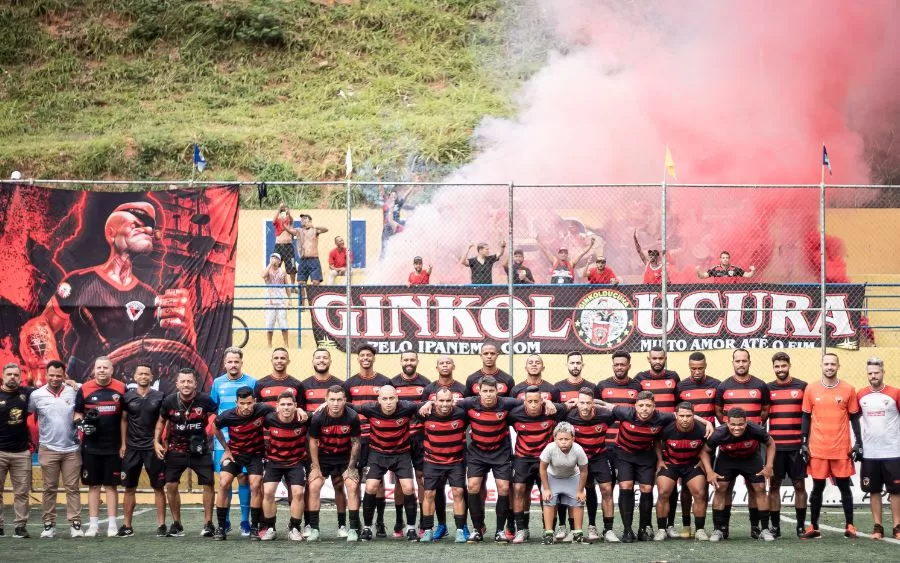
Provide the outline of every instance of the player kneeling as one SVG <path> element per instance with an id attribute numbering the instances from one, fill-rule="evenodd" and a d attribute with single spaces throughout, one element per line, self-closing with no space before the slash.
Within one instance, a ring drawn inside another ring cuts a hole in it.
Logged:
<path id="1" fill-rule="evenodd" d="M 289 539 L 293 541 L 302 541 L 301 520 L 303 513 L 304 490 L 306 483 L 304 463 L 307 457 L 306 443 L 307 421 L 298 420 L 296 399 L 291 391 L 283 391 L 278 398 L 277 411 L 266 416 L 264 423 L 269 433 L 269 439 L 266 445 L 266 462 L 263 483 L 263 523 L 260 531 L 261 541 L 276 540 L 276 518 L 277 510 L 275 495 L 279 483 L 283 480 L 290 491 L 290 510 Z"/>
<path id="2" fill-rule="evenodd" d="M 542 485 L 544 505 L 543 511 L 544 529 L 543 544 L 551 544 L 555 542 L 553 526 L 558 504 L 568 505 L 575 525 L 572 542 L 581 543 L 583 539 L 583 508 L 586 497 L 585 489 L 588 477 L 588 459 L 582 447 L 574 442 L 574 428 L 567 422 L 559 422 L 553 432 L 554 441 L 545 447 L 540 456 L 539 471 Z"/>

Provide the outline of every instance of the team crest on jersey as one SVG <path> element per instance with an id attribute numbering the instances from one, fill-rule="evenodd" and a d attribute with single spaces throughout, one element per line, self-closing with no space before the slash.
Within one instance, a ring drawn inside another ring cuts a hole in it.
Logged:
<path id="1" fill-rule="evenodd" d="M 595 426 L 595 428 L 596 432 L 601 433 L 605 430 L 603 425 L 597 425 L 599 426 Z"/>
<path id="2" fill-rule="evenodd" d="M 499 420 L 503 419 L 505 413 L 503 412 L 497 412 L 496 415 L 497 419 Z"/>
<path id="3" fill-rule="evenodd" d="M 451 423 L 451 428 L 455 430 L 459 428 L 460 424 L 459 421 L 454 421 L 452 422 Z M 435 425 L 432 425 L 432 428 L 435 428 Z"/>
<path id="4" fill-rule="evenodd" d="M 113 394 L 112 397 L 112 399 L 114 402 L 118 402 L 120 398 L 120 395 L 118 394 Z"/>
<path id="5" fill-rule="evenodd" d="M 752 444 L 752 441 L 746 441 L 748 442 L 744 442 L 744 447 L 745 447 L 749 448 Z"/>
<path id="6" fill-rule="evenodd" d="M 669 379 L 665 381 L 665 386 L 669 388 L 671 388 L 673 385 L 673 381 L 670 379 Z"/>
<path id="7" fill-rule="evenodd" d="M 375 419 L 374 418 L 373 423 L 380 426 L 382 423 L 383 422 L 379 419 Z"/>
<path id="8" fill-rule="evenodd" d="M 340 431 L 345 434 L 349 433 L 350 429 L 350 427 L 348 426 L 341 426 Z"/>
<path id="9" fill-rule="evenodd" d="M 192 409 L 197 416 L 201 416 L 203 413 L 203 408 L 201 407 L 193 407 L 193 409 Z"/>
<path id="10" fill-rule="evenodd" d="M 862 481 L 862 485 L 866 487 L 868 487 L 870 483 L 870 478 L 868 477 L 864 477 Z"/>
<path id="11" fill-rule="evenodd" d="M 749 395 L 751 396 L 749 397 L 755 398 L 757 395 L 757 391 L 755 390 L 750 390 Z"/>
<path id="12" fill-rule="evenodd" d="M 699 445 L 699 441 L 693 440 L 695 441 L 691 441 L 689 444 L 691 448 L 695 448 Z"/>
<path id="13" fill-rule="evenodd" d="M 405 418 L 398 418 L 396 421 L 397 426 L 403 426 L 405 423 L 406 425 L 407 419 Z"/>
<path id="14" fill-rule="evenodd" d="M 791 397 L 795 399 L 798 398 L 799 394 L 799 391 L 797 390 L 792 390 L 790 393 Z"/>
<path id="15" fill-rule="evenodd" d="M 842 401 L 842 397 L 835 397 L 836 403 L 840 404 Z"/>
<path id="16" fill-rule="evenodd" d="M 576 329 L 575 334 L 585 345 L 595 350 L 606 351 L 617 348 L 631 335 L 634 325 L 633 312 L 634 306 L 626 295 L 618 291 L 605 289 L 591 292 L 582 297 L 576 305 L 576 309 L 573 314 L 573 323 Z"/>
<path id="17" fill-rule="evenodd" d="M 261 418 L 260 418 L 253 421 L 253 425 L 254 427 L 258 427 L 261 426 L 262 422 L 263 422 Z"/>
<path id="18" fill-rule="evenodd" d="M 548 428 L 549 424 L 548 422 L 543 422 L 541 425 L 542 428 L 544 429 Z"/>
<path id="19" fill-rule="evenodd" d="M 125 304 L 126 313 L 129 319 L 134 322 L 138 320 L 142 315 L 146 307 L 143 303 L 136 301 L 131 301 Z"/>
<path id="20" fill-rule="evenodd" d="M 56 292 L 57 296 L 63 299 L 67 298 L 71 295 L 72 289 L 71 285 L 65 282 L 59 284 Z"/>
<path id="21" fill-rule="evenodd" d="M 705 392 L 706 396 L 709 398 L 713 397 L 715 390 L 713 389 L 707 389 Z"/>
<path id="22" fill-rule="evenodd" d="M 660 429 L 660 427 L 656 426 L 651 426 L 650 429 L 651 433 L 657 433 Z"/>
<path id="23" fill-rule="evenodd" d="M 303 429 L 301 428 L 297 428 L 293 431 L 295 435 L 300 435 L 303 433 Z"/>
<path id="24" fill-rule="evenodd" d="M 628 393 L 629 398 L 633 398 L 636 396 L 636 392 L 633 390 L 629 390 Z"/>

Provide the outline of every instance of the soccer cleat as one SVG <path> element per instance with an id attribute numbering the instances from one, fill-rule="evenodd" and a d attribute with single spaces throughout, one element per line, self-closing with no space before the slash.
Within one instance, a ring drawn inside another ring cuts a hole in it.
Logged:
<path id="1" fill-rule="evenodd" d="M 5 532 L 3 528 L 4 527 L 0 527 L 0 538 L 6 537 L 5 536 Z"/>
<path id="2" fill-rule="evenodd" d="M 657 529 L 654 535 L 653 536 L 653 541 L 657 542 L 664 541 L 666 540 L 668 536 L 667 534 L 667 530 L 663 529 Z"/>
<path id="3" fill-rule="evenodd" d="M 393 539 L 401 539 L 405 537 L 403 532 L 402 529 L 398 530 L 395 529 L 393 533 Z"/>
<path id="4" fill-rule="evenodd" d="M 73 521 L 70 527 L 70 538 L 79 538 L 84 537 L 84 532 L 81 527 L 81 521 Z"/>
<path id="5" fill-rule="evenodd" d="M 756 526 L 752 526 L 751 529 L 751 538 L 754 539 L 759 539 L 761 531 L 761 529 L 760 528 Z"/>
<path id="6" fill-rule="evenodd" d="M 723 536 L 724 537 L 722 538 L 727 540 L 729 537 L 730 532 L 728 527 L 726 525 L 726 527 L 722 529 Z"/>
<path id="7" fill-rule="evenodd" d="M 856 528 L 853 524 L 848 524 L 845 529 L 844 537 L 850 539 L 856 539 L 858 536 Z"/>
<path id="8" fill-rule="evenodd" d="M 495 543 L 509 543 L 509 540 L 507 538 L 505 531 L 501 530 L 498 530 L 495 535 L 494 539 Z"/>
<path id="9" fill-rule="evenodd" d="M 157 537 L 166 537 L 167 535 L 167 528 L 165 524 L 161 524 L 157 529 Z"/>
<path id="10" fill-rule="evenodd" d="M 802 526 L 798 526 L 796 529 L 796 534 L 798 538 L 802 538 L 802 537 L 805 532 L 804 528 Z"/>
<path id="11" fill-rule="evenodd" d="M 681 533 L 673 526 L 668 526 L 665 530 L 668 539 L 677 539 L 681 538 Z M 688 540 L 690 536 L 688 528 Z"/>
<path id="12" fill-rule="evenodd" d="M 347 528 L 346 526 L 340 526 L 337 531 L 337 537 L 340 538 L 346 538 L 348 533 Z M 304 531 L 303 534 L 304 537 L 308 537 L 312 534 L 312 530 L 308 533 Z"/>
<path id="13" fill-rule="evenodd" d="M 578 530 L 573 533 L 573 540 L 572 538 L 573 543 L 577 543 L 580 544 L 584 542 L 584 534 L 582 530 Z"/>
<path id="14" fill-rule="evenodd" d="M 552 545 L 555 541 L 555 536 L 553 530 L 545 530 L 543 537 L 543 545 Z"/>
<path id="15" fill-rule="evenodd" d="M 467 543 L 479 543 L 483 542 L 483 535 L 481 531 L 477 530 L 472 533 L 467 541 L 469 542 Z"/>
<path id="16" fill-rule="evenodd" d="M 597 529 L 595 525 L 590 525 L 588 528 L 587 538 L 586 536 L 587 541 L 592 543 L 600 539 L 600 536 Z"/>
<path id="17" fill-rule="evenodd" d="M 423 534 L 418 540 L 421 544 L 422 543 L 434 542 L 434 531 L 430 530 L 425 530 Z"/>
<path id="18" fill-rule="evenodd" d="M 261 531 L 259 535 L 261 541 L 274 541 L 277 537 L 277 533 L 274 527 L 268 527 Z M 301 536 L 302 539 L 302 533 Z"/>
<path id="19" fill-rule="evenodd" d="M 240 521 L 241 535 L 243 537 L 250 537 L 252 533 L 250 522 L 246 521 Z"/>
<path id="20" fill-rule="evenodd" d="M 301 539 L 305 539 L 309 542 L 318 542 L 320 539 L 320 531 L 317 529 L 311 529 L 310 534 L 306 536 L 299 530 L 295 530 L 299 535 Z M 337 537 L 349 538 L 349 531 L 345 529 L 343 536 L 339 536 Z"/>
<path id="21" fill-rule="evenodd" d="M 215 528 L 210 520 L 205 525 L 201 533 L 201 537 L 213 537 L 215 533 Z M 223 533 L 227 535 L 228 533 L 227 529 L 222 529 Z M 180 523 L 178 527 L 181 527 Z"/>
<path id="22" fill-rule="evenodd" d="M 724 533 L 720 529 L 715 529 L 709 536 L 709 542 L 719 542 L 725 539 Z"/>
<path id="23" fill-rule="evenodd" d="M 249 534 L 249 539 L 252 541 L 260 541 L 261 539 L 260 533 L 258 528 L 256 527 L 251 527 Z M 243 537 L 243 533 L 242 531 L 242 535 Z"/>
<path id="24" fill-rule="evenodd" d="M 99 527 L 97 526 L 89 526 L 87 530 L 84 534 L 85 537 L 97 537 L 99 534 Z"/>
<path id="25" fill-rule="evenodd" d="M 216 541 L 223 541 L 227 540 L 227 534 L 223 528 L 216 528 L 213 534 L 212 539 Z"/>
<path id="26" fill-rule="evenodd" d="M 134 537 L 134 532 L 133 528 L 128 526 L 123 525 L 117 530 L 116 537 Z"/>
<path id="27" fill-rule="evenodd" d="M 381 523 L 376 522 L 375 529 L 375 538 L 387 538 L 386 528 L 383 522 Z"/>
<path id="28" fill-rule="evenodd" d="M 114 527 L 110 526 L 107 531 L 107 537 L 118 537 L 118 529 Z"/>
<path id="29" fill-rule="evenodd" d="M 876 524 L 873 526 L 873 530 L 870 537 L 874 540 L 878 540 L 883 539 L 884 535 L 884 527 L 880 524 Z"/>
<path id="30" fill-rule="evenodd" d="M 300 530 L 295 528 L 291 528 L 288 534 L 288 539 L 291 541 L 297 541 L 295 542 L 303 541 L 303 536 Z"/>
<path id="31" fill-rule="evenodd" d="M 760 532 L 758 539 L 766 542 L 770 542 L 775 541 L 776 538 L 774 536 L 768 528 L 763 528 Z"/>
<path id="32" fill-rule="evenodd" d="M 43 529 L 40 535 L 41 538 L 55 538 L 56 529 L 54 524 L 48 522 L 44 524 Z"/>
<path id="33" fill-rule="evenodd" d="M 310 525 L 308 523 L 304 528 L 303 532 L 303 536 L 304 538 L 308 538 L 310 534 L 312 529 Z"/>
<path id="34" fill-rule="evenodd" d="M 433 537 L 434 535 L 434 541 L 438 541 L 442 539 L 448 535 L 448 530 L 446 525 L 442 524 L 438 524 L 434 530 Z"/>
<path id="35" fill-rule="evenodd" d="M 811 524 L 804 533 L 800 537 L 800 539 L 817 539 L 821 538 L 821 533 L 817 528 L 816 530 Z"/>
<path id="36" fill-rule="evenodd" d="M 356 529 L 348 529 L 348 533 L 346 541 L 349 542 L 358 542 L 359 540 L 359 535 Z"/>
<path id="37" fill-rule="evenodd" d="M 457 529 L 456 532 L 455 536 L 454 543 L 466 543 L 467 541 L 465 530 L 461 529 Z"/>
<path id="38" fill-rule="evenodd" d="M 505 528 L 504 531 L 507 540 L 511 542 L 514 538 L 516 533 L 508 528 Z"/>
<path id="39" fill-rule="evenodd" d="M 525 530 L 517 530 L 516 534 L 511 543 L 514 544 L 522 544 L 526 542 Z"/>
<path id="40" fill-rule="evenodd" d="M 644 542 L 645 541 L 651 541 L 655 535 L 651 526 L 647 526 L 639 531 L 637 537 L 638 541 Z"/>
<path id="41" fill-rule="evenodd" d="M 467 524 L 465 524 L 462 529 L 465 537 L 466 541 L 468 541 L 470 537 L 470 532 Z"/>
<path id="42" fill-rule="evenodd" d="M 167 533 L 167 537 L 184 537 L 184 531 L 182 525 L 178 522 L 173 522 L 170 526 Z"/>
<path id="43" fill-rule="evenodd" d="M 360 537 L 360 541 L 367 542 L 372 541 L 373 537 L 373 533 L 370 527 L 365 527 L 362 531 Z"/>
<path id="44" fill-rule="evenodd" d="M 709 537 L 704 529 L 699 529 L 694 533 L 694 537 L 696 541 L 709 541 L 711 537 Z"/>
<path id="45" fill-rule="evenodd" d="M 561 543 L 572 543 L 574 540 L 574 532 L 570 531 L 569 531 L 560 542 Z"/>
<path id="46" fill-rule="evenodd" d="M 682 539 L 690 539 L 695 536 L 691 526 L 683 526 L 678 537 Z"/>
<path id="47" fill-rule="evenodd" d="M 27 530 L 25 526 L 16 526 L 14 530 L 13 538 L 22 539 L 27 539 L 31 537 Z"/>
<path id="48" fill-rule="evenodd" d="M 622 540 L 621 538 L 622 543 L 632 543 L 636 540 L 634 532 L 630 529 L 623 530 Z"/>
<path id="49" fill-rule="evenodd" d="M 555 532 L 554 536 L 555 540 L 559 541 L 563 540 L 566 536 L 566 529 L 565 525 L 558 525 Z"/>
<path id="50" fill-rule="evenodd" d="M 620 541 L 612 529 L 605 531 L 603 537 L 603 541 L 610 543 L 619 543 Z"/>
<path id="51" fill-rule="evenodd" d="M 405 536 L 408 541 L 412 542 L 416 542 L 420 540 L 419 536 L 415 528 L 409 527 L 406 532 Z"/>
<path id="52" fill-rule="evenodd" d="M 781 537 L 781 532 L 780 527 L 774 526 L 770 527 L 770 529 L 771 534 L 776 538 L 776 539 Z"/>

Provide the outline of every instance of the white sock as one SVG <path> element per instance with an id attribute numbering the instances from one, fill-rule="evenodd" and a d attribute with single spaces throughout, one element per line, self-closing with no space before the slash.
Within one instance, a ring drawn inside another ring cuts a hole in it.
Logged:
<path id="1" fill-rule="evenodd" d="M 93 517 L 89 517 L 89 526 L 95 528 L 99 527 L 99 517 L 95 517 L 91 516 Z"/>
<path id="2" fill-rule="evenodd" d="M 117 517 L 113 516 L 108 519 L 108 525 L 109 529 L 116 529 L 118 528 L 117 523 Z"/>

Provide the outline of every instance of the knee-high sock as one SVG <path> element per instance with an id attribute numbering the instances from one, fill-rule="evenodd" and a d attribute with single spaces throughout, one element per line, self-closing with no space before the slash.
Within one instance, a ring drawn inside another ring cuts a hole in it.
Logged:
<path id="1" fill-rule="evenodd" d="M 249 521 L 250 517 L 250 510 L 251 492 L 249 483 L 245 484 L 239 484 L 238 491 L 241 515 L 241 522 Z"/>
<path id="2" fill-rule="evenodd" d="M 836 478 L 835 482 L 840 492 L 842 506 L 845 517 L 845 521 L 847 525 L 854 525 L 854 513 L 853 498 L 850 486 L 850 478 Z"/>
<path id="3" fill-rule="evenodd" d="M 440 486 L 435 497 L 435 515 L 439 524 L 446 526 L 446 495 L 443 487 Z"/>
<path id="4" fill-rule="evenodd" d="M 566 523 L 567 514 L 568 510 L 568 506 L 560 503 L 557 507 L 557 526 L 564 526 Z"/>
<path id="5" fill-rule="evenodd" d="M 653 507 L 653 497 L 652 492 L 646 493 L 642 492 L 640 493 L 639 508 L 639 523 L 640 529 L 643 529 L 651 524 Z"/>
<path id="6" fill-rule="evenodd" d="M 467 495 L 468 501 L 468 509 L 472 520 L 474 531 L 480 531 L 484 526 L 484 514 L 482 501 L 479 493 L 470 493 Z"/>
<path id="7" fill-rule="evenodd" d="M 414 495 L 408 495 L 404 497 L 404 506 L 406 517 L 407 522 L 410 526 L 414 526 L 416 521 L 418 504 Z"/>
<path id="8" fill-rule="evenodd" d="M 811 514 L 811 523 L 814 529 L 818 529 L 820 512 L 822 507 L 823 497 L 826 481 L 823 479 L 813 479 L 813 488 L 809 496 L 809 503 Z"/>
<path id="9" fill-rule="evenodd" d="M 667 527 L 670 526 L 674 526 L 677 508 L 679 497 L 679 492 L 677 486 L 673 490 L 670 497 L 669 510 L 666 523 Z"/>
<path id="10" fill-rule="evenodd" d="M 377 514 L 376 523 L 383 525 L 384 523 L 384 516 L 386 505 L 386 500 L 380 497 L 376 497 L 375 505 L 377 510 Z"/>
<path id="11" fill-rule="evenodd" d="M 509 504 L 509 495 L 498 495 L 496 506 L 496 525 L 497 531 L 503 531 L 507 523 Z"/>
<path id="12" fill-rule="evenodd" d="M 633 516 L 635 500 L 633 489 L 620 489 L 619 494 L 619 509 L 623 524 L 624 530 L 632 530 Z"/>
<path id="13" fill-rule="evenodd" d="M 363 500 L 363 522 L 366 527 L 370 527 L 372 524 L 376 506 L 376 498 L 375 494 L 365 492 Z"/>
<path id="14" fill-rule="evenodd" d="M 586 490 L 586 506 L 589 525 L 594 527 L 596 524 L 596 518 L 598 507 L 598 499 L 596 487 L 590 485 Z"/>

